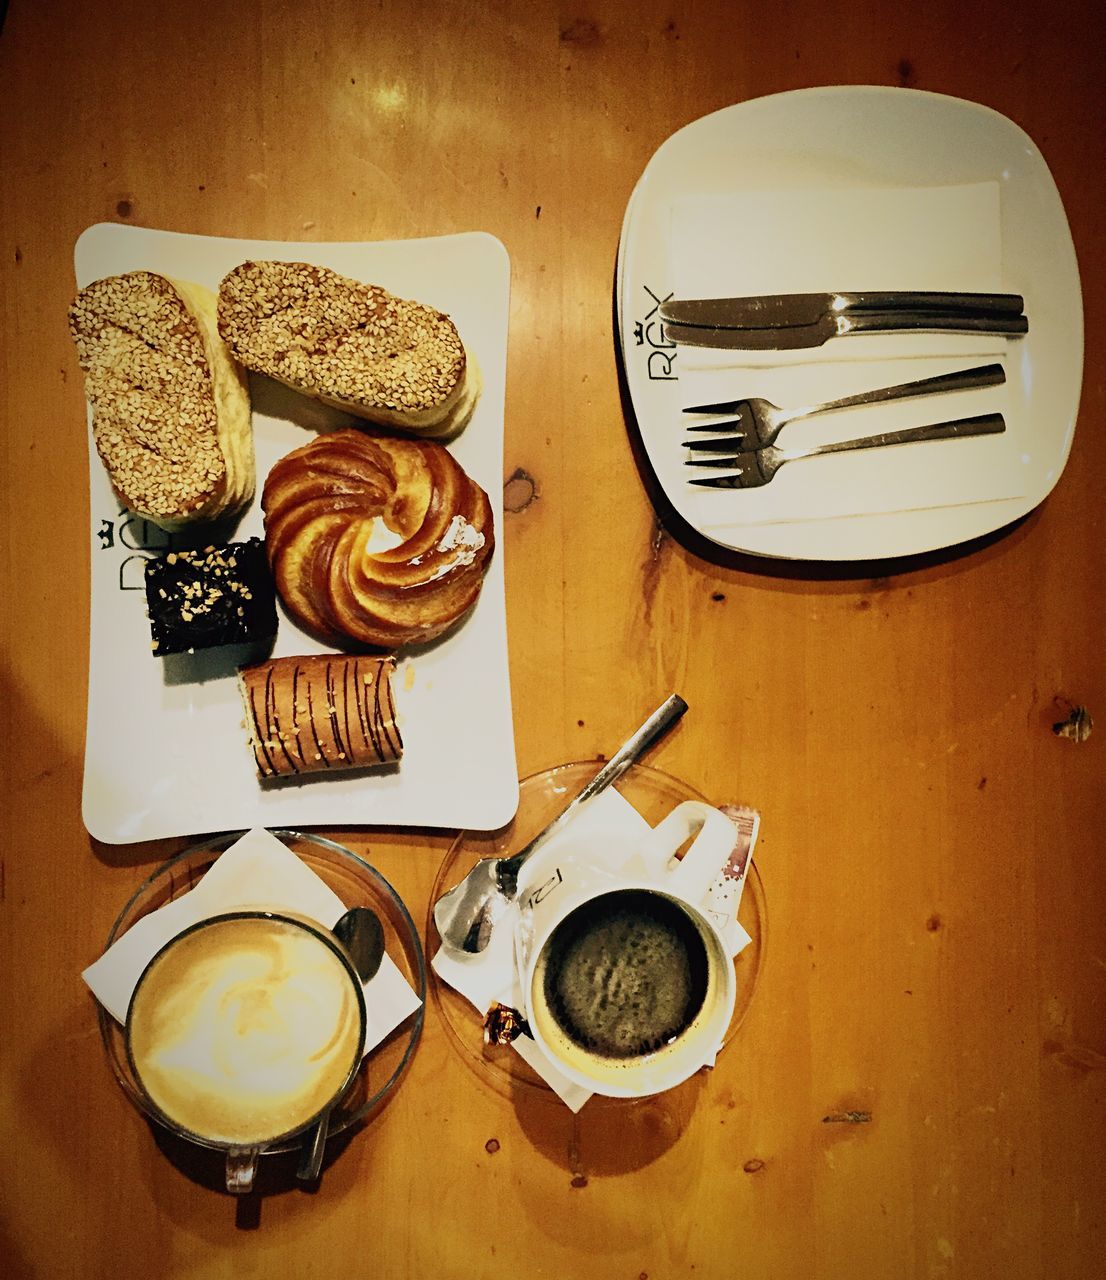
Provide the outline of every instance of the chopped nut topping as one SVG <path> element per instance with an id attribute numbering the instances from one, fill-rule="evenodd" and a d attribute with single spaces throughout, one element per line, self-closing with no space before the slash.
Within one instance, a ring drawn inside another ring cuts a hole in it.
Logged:
<path id="1" fill-rule="evenodd" d="M 277 626 L 273 586 L 262 539 L 256 538 L 233 546 L 235 553 L 226 558 L 215 547 L 204 551 L 184 550 L 148 560 L 144 566 L 147 606 L 157 653 L 183 652 L 186 647 L 241 643 L 273 635 Z M 245 578 L 255 585 L 248 606 L 230 589 Z M 227 559 L 234 565 L 235 578 L 228 578 Z"/>

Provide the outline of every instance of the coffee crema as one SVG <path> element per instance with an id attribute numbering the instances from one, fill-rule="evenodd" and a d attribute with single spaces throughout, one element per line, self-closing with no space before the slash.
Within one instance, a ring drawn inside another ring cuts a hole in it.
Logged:
<path id="1" fill-rule="evenodd" d="M 540 987 L 545 1008 L 570 1043 L 588 1054 L 611 1061 L 626 1061 L 653 1054 L 678 1040 L 694 1023 L 706 1000 L 710 978 L 707 948 L 699 928 L 677 903 L 659 893 L 629 888 L 593 898 L 569 914 L 556 929 L 539 960 L 535 981 Z"/>
<path id="2" fill-rule="evenodd" d="M 261 916 L 220 918 L 177 939 L 151 963 L 134 993 L 128 1017 L 129 1050 L 136 1075 L 151 1100 L 170 1122 L 198 1138 L 225 1145 L 261 1146 L 304 1127 L 342 1090 L 357 1064 L 363 1044 L 363 1013 L 355 978 L 338 953 L 323 938 L 291 921 Z"/>

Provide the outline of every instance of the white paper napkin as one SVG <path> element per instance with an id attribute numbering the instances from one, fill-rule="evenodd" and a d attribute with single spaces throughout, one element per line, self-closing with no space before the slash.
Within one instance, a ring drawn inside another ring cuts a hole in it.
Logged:
<path id="1" fill-rule="evenodd" d="M 194 889 L 139 920 L 81 975 L 99 1001 L 122 1024 L 134 989 L 147 964 L 165 943 L 193 924 L 220 913 L 244 909 L 287 911 L 309 918 L 329 930 L 346 911 L 346 906 L 295 853 L 264 828 L 248 832 L 218 857 Z M 418 1009 L 421 1001 L 390 957 L 385 953 L 377 974 L 364 986 L 367 1017 L 365 1053 L 376 1046 L 406 1018 Z"/>
<path id="2" fill-rule="evenodd" d="M 746 296 L 793 292 L 884 290 L 1019 291 L 1003 275 L 999 186 L 991 183 L 925 188 L 844 188 L 689 195 L 672 203 L 670 233 L 670 277 L 675 297 Z M 725 524 L 753 524 L 914 510 L 1019 497 L 1025 492 L 1023 430 L 1006 385 L 842 412 L 788 425 L 778 443 L 782 446 L 815 444 L 990 412 L 1004 412 L 1007 430 L 1000 436 L 858 452 L 786 465 L 768 487 L 739 493 L 705 491 L 699 501 L 706 524 L 723 504 Z M 757 395 L 782 406 L 809 405 L 857 392 L 996 361 L 1007 364 L 1009 377 L 1017 376 L 1021 340 L 984 335 L 852 335 L 809 350 L 790 352 L 725 352 L 679 347 L 680 395 L 684 405 Z"/>
<path id="3" fill-rule="evenodd" d="M 517 1010 L 524 1003 L 513 944 L 518 914 L 516 907 L 503 914 L 484 952 L 475 955 L 463 954 L 441 946 L 431 963 L 437 975 L 469 1000 L 481 1018 L 497 1002 Z M 618 869 L 628 861 L 650 829 L 646 820 L 612 787 L 587 804 L 559 833 L 551 837 L 542 854 L 543 859 L 568 843 L 586 845 L 602 852 L 603 865 Z M 578 1112 L 593 1094 L 567 1078 L 531 1038 L 521 1034 L 511 1045 L 573 1112 Z M 733 911 L 723 935 L 734 956 L 751 940 L 736 918 L 741 884 L 722 874 L 705 899 L 703 909 Z M 750 842 L 745 865 L 752 859 L 752 846 Z"/>

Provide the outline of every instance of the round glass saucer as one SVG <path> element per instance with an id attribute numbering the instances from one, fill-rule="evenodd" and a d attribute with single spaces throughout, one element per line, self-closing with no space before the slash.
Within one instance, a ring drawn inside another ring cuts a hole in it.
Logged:
<path id="1" fill-rule="evenodd" d="M 520 783 L 519 807 L 512 822 L 494 832 L 461 832 L 450 846 L 436 877 L 430 899 L 426 933 L 429 949 L 436 952 L 441 940 L 433 919 L 433 905 L 482 858 L 506 856 L 521 848 L 559 814 L 597 772 L 601 762 L 587 761 L 563 764 L 528 777 Z M 531 1091 L 554 1096 L 545 1081 L 509 1046 L 485 1045 L 482 1016 L 465 997 L 436 976 L 431 984 L 432 997 L 455 1048 L 484 1081 L 503 1094 Z M 736 1006 L 723 1042 L 723 1050 L 734 1039 L 751 1004 L 766 948 L 766 917 L 764 887 L 754 862 L 749 868 L 737 918 L 752 940 L 734 959 L 737 982 Z M 706 800 L 702 795 L 682 781 L 647 766 L 633 765 L 614 786 L 652 826 L 657 824 L 673 807 L 686 800 Z M 596 1095 L 589 1107 L 599 1104 L 625 1105 L 624 1101 Z"/>
<path id="2" fill-rule="evenodd" d="M 350 850 L 325 838 L 284 829 L 269 832 L 284 843 L 349 907 L 372 907 L 383 925 L 386 951 L 421 1000 L 417 1011 L 365 1056 L 355 1081 L 329 1118 L 328 1141 L 367 1116 L 397 1085 L 413 1055 L 423 1027 L 427 982 L 427 970 L 422 945 L 412 917 L 396 892 L 378 871 Z M 212 837 L 166 861 L 145 880 L 119 914 L 107 938 L 105 950 L 121 937 L 135 922 L 192 889 L 220 855 L 244 833 L 236 832 Z M 137 1109 L 150 1120 L 161 1123 L 145 1101 L 128 1062 L 123 1028 L 103 1006 L 97 1004 L 100 1033 L 110 1066 L 118 1082 Z M 285 1143 L 265 1149 L 266 1155 L 300 1149 L 302 1137 L 294 1137 Z"/>

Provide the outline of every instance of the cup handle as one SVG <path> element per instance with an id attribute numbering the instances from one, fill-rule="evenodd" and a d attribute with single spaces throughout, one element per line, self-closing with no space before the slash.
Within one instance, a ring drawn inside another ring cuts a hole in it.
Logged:
<path id="1" fill-rule="evenodd" d="M 225 1166 L 226 1191 L 233 1194 L 247 1194 L 253 1189 L 259 1156 L 259 1148 L 247 1148 L 245 1149 L 232 1149 L 227 1152 Z"/>
<path id="2" fill-rule="evenodd" d="M 731 820 L 719 810 L 702 802 L 690 800 L 677 805 L 652 831 L 639 851 L 652 875 L 666 876 L 666 881 L 679 895 L 692 902 L 702 899 L 723 868 L 737 840 L 737 829 Z M 694 833 L 695 838 L 681 860 L 669 867 L 672 856 L 684 841 Z"/>

